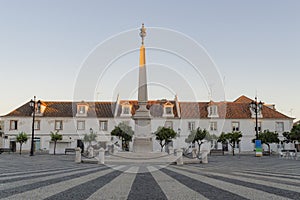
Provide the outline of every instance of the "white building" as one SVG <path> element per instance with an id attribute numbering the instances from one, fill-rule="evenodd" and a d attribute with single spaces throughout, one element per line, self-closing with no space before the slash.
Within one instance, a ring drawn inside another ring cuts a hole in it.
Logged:
<path id="1" fill-rule="evenodd" d="M 103 145 L 112 143 L 110 133 L 113 128 L 121 122 L 125 122 L 134 129 L 134 122 L 132 118 L 138 106 L 137 101 L 132 101 L 116 100 L 116 102 L 60 102 L 42 101 L 41 107 L 36 111 L 35 126 L 35 146 L 36 150 L 49 150 L 50 143 L 50 132 L 58 130 L 63 135 L 63 139 L 59 144 L 62 149 L 69 147 L 76 147 L 78 143 L 82 138 L 85 133 L 89 133 L 90 129 L 98 133 L 97 141 L 102 142 Z M 162 100 L 148 101 L 147 107 L 150 111 L 152 117 L 151 124 L 152 132 L 155 132 L 159 126 L 171 127 L 181 135 L 173 141 L 174 148 L 183 148 L 189 146 L 184 142 L 190 132 L 198 127 L 207 129 L 212 134 L 220 135 L 223 132 L 241 131 L 243 136 L 239 148 L 241 152 L 254 151 L 254 145 L 251 140 L 255 137 L 255 115 L 250 109 L 250 104 L 252 100 L 244 96 L 242 96 L 232 102 L 182 102 L 178 101 L 177 97 L 173 100 Z M 32 117 L 32 111 L 28 102 L 1 118 L 0 127 L 0 147 L 11 148 L 20 148 L 16 142 L 16 136 L 21 132 L 26 132 L 29 137 L 28 142 L 22 146 L 24 150 L 29 150 L 31 145 Z M 278 132 L 281 139 L 283 132 L 291 130 L 293 123 L 293 119 L 277 111 L 273 105 L 271 106 L 264 104 L 262 110 L 258 115 L 258 130 L 268 130 Z M 158 143 L 154 142 L 153 146 L 155 151 L 159 151 L 160 148 Z M 277 150 L 277 145 L 273 145 L 273 150 Z M 63 149 L 62 151 L 57 153 L 63 153 Z"/>

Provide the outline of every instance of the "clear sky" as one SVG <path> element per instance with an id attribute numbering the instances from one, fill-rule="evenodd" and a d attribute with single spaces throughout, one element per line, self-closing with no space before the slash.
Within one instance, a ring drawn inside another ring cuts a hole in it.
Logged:
<path id="1" fill-rule="evenodd" d="M 202 1 L 198 0 L 190 1 L 159 0 L 143 1 L 108 1 L 44 0 L 38 1 L 26 0 L 0 0 L 0 85 L 1 89 L 0 102 L 0 115 L 4 115 L 31 99 L 34 95 L 43 100 L 72 100 L 76 79 L 84 61 L 93 49 L 108 38 L 121 32 L 139 28 L 143 22 L 148 27 L 159 27 L 171 29 L 178 31 L 192 38 L 204 47 L 216 65 L 224 81 L 226 100 L 231 101 L 243 94 L 253 99 L 257 93 L 259 100 L 268 103 L 275 103 L 278 110 L 290 116 L 300 119 L 300 107 L 298 90 L 300 83 L 299 73 L 300 61 L 300 1 L 278 1 L 274 0 L 256 1 Z M 116 73 L 120 66 L 138 65 L 138 52 L 118 60 L 115 64 Z M 110 89 L 112 84 L 107 82 L 102 83 L 106 89 L 98 92 L 97 99 L 106 100 L 113 98 L 105 91 Z M 147 61 L 157 63 L 160 57 L 148 50 Z M 208 91 L 204 90 L 197 98 L 202 101 L 209 101 Z M 153 89 L 149 95 L 149 99 L 155 99 L 163 93 Z M 175 63 L 174 59 L 166 54 L 164 63 Z M 187 100 L 186 96 L 180 96 L 180 91 L 173 91 L 179 95 L 179 100 Z M 174 98 L 167 93 L 160 98 Z M 151 36 L 150 31 L 145 40 L 150 40 Z M 136 98 L 136 95 L 129 94 L 128 97 Z M 153 66 L 152 74 L 158 66 Z M 203 80 L 199 80 L 199 85 L 203 84 Z M 120 91 L 120 96 L 127 96 Z"/>

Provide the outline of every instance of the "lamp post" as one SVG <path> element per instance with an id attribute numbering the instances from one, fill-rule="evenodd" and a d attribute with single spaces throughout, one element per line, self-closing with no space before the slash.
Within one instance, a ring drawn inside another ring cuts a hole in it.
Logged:
<path id="1" fill-rule="evenodd" d="M 30 103 L 29 101 L 29 104 L 32 110 L 32 130 L 31 141 L 31 145 L 30 156 L 33 156 L 34 154 L 34 132 L 35 126 L 34 128 L 35 122 L 35 116 L 37 108 L 40 108 L 41 103 L 40 99 L 39 101 L 36 101 L 36 96 L 34 96 L 34 100 L 31 99 Z"/>
<path id="2" fill-rule="evenodd" d="M 261 100 L 258 104 L 257 99 L 257 97 L 255 97 L 255 101 L 253 101 L 250 103 L 250 107 L 253 112 L 255 113 L 255 121 L 256 125 L 255 127 L 256 135 L 256 140 L 258 140 L 258 114 L 262 109 L 263 102 L 262 104 Z"/>

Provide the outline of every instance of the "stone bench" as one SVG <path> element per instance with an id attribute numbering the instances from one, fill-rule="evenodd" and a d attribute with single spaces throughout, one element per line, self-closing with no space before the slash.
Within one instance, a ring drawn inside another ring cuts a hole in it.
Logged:
<path id="1" fill-rule="evenodd" d="M 224 155 L 224 151 L 221 149 L 211 149 L 210 152 L 210 156 L 213 155 Z"/>
<path id="2" fill-rule="evenodd" d="M 12 149 L 8 148 L 0 148 L 0 154 L 2 154 L 4 152 L 10 152 L 8 153 L 12 152 Z"/>
<path id="3" fill-rule="evenodd" d="M 68 152 L 74 152 L 75 154 L 75 148 L 65 148 L 65 154 Z"/>

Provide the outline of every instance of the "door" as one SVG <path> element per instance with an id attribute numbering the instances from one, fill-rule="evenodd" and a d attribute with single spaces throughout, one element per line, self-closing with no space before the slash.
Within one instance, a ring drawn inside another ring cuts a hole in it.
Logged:
<path id="1" fill-rule="evenodd" d="M 10 149 L 13 151 L 11 152 L 16 152 L 16 141 L 10 141 Z"/>
<path id="2" fill-rule="evenodd" d="M 41 150 L 40 149 L 40 138 L 34 138 L 34 143 L 35 147 L 34 145 L 35 151 Z"/>

